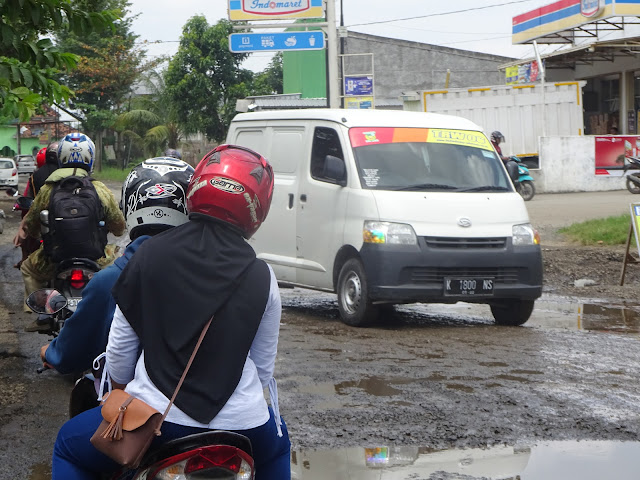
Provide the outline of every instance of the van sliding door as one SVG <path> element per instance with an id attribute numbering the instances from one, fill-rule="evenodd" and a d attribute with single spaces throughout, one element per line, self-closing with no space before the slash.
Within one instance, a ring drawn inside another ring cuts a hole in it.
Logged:
<path id="1" fill-rule="evenodd" d="M 298 200 L 300 203 L 297 212 L 297 248 L 299 268 L 297 274 L 297 283 L 329 289 L 333 288 L 332 271 L 336 253 L 343 244 L 345 216 L 348 190 L 326 176 L 325 166 L 326 156 L 332 156 L 345 161 L 345 150 L 340 128 L 328 121 L 326 126 L 316 126 L 313 133 L 310 158 L 305 165 L 306 170 L 299 175 L 300 180 Z"/>

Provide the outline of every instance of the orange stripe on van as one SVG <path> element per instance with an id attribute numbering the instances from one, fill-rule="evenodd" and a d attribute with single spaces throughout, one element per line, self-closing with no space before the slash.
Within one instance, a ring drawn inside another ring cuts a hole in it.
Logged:
<path id="1" fill-rule="evenodd" d="M 427 139 L 429 130 L 425 128 L 394 128 L 393 141 L 394 143 L 409 142 L 420 142 L 424 143 Z"/>

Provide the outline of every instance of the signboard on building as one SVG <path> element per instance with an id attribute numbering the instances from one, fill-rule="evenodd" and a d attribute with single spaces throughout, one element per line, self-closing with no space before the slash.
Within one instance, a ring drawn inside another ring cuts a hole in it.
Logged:
<path id="1" fill-rule="evenodd" d="M 369 109 L 373 108 L 373 96 L 366 97 L 360 96 L 362 97 L 344 97 L 344 109 Z"/>
<path id="2" fill-rule="evenodd" d="M 238 53 L 262 51 L 285 51 L 308 50 L 321 50 L 325 48 L 325 40 L 323 32 L 319 31 L 309 31 L 307 32 L 289 32 L 267 33 L 243 33 L 231 34 L 229 37 L 229 48 L 231 52 Z"/>
<path id="3" fill-rule="evenodd" d="M 512 21 L 512 44 L 521 44 L 536 40 L 540 43 L 544 43 L 544 37 L 548 36 L 552 38 L 554 34 L 571 30 L 593 22 L 605 20 L 612 17 L 640 16 L 640 0 L 560 0 L 555 2 L 514 17 Z"/>
<path id="4" fill-rule="evenodd" d="M 229 0 L 229 19 L 233 21 L 258 20 L 274 20 L 304 18 L 324 18 L 323 4 L 322 0 Z"/>
<path id="5" fill-rule="evenodd" d="M 534 83 L 541 79 L 540 76 L 540 71 L 537 60 L 520 65 L 506 68 L 506 84 L 510 85 L 526 83 Z"/>
<path id="6" fill-rule="evenodd" d="M 595 136 L 595 174 L 600 175 L 623 176 L 623 166 L 629 162 L 625 159 L 632 156 L 640 156 L 640 136 L 608 135 L 610 136 Z"/>
<path id="7" fill-rule="evenodd" d="M 373 76 L 345 76 L 344 81 L 344 94 L 347 96 L 371 95 L 373 91 Z"/>

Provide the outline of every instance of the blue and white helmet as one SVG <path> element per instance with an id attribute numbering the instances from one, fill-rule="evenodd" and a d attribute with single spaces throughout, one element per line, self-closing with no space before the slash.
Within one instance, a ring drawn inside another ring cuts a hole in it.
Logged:
<path id="1" fill-rule="evenodd" d="M 81 168 L 91 173 L 93 168 L 95 153 L 95 146 L 92 140 L 85 134 L 78 132 L 67 134 L 59 143 L 58 150 L 58 160 L 60 168 L 69 167 L 76 167 Z"/>

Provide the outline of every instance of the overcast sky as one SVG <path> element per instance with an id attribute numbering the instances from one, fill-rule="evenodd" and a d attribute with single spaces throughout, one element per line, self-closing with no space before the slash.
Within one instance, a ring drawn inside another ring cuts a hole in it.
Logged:
<path id="1" fill-rule="evenodd" d="M 528 58 L 533 56 L 533 49 L 529 46 L 513 46 L 511 42 L 511 29 L 512 17 L 554 2 L 549 0 L 344 0 L 344 24 L 349 30 L 382 36 L 508 56 L 518 58 Z M 146 45 L 149 56 L 176 53 L 183 25 L 191 16 L 203 14 L 211 25 L 228 16 L 228 0 L 180 0 L 176 1 L 140 0 L 131 0 L 131 14 L 140 14 L 133 24 L 133 31 L 140 36 L 139 41 L 158 42 Z M 256 71 L 262 70 L 269 62 L 271 55 L 267 53 L 254 53 L 244 66 Z M 401 21 L 388 22 L 388 20 L 421 17 L 460 10 L 470 11 Z M 555 50 L 557 46 L 542 46 L 541 52 L 546 53 Z M 340 0 L 335 1 L 338 22 L 340 17 Z M 367 24 L 386 20 L 387 23 Z M 489 8 L 479 9 L 491 5 L 501 5 Z"/>

